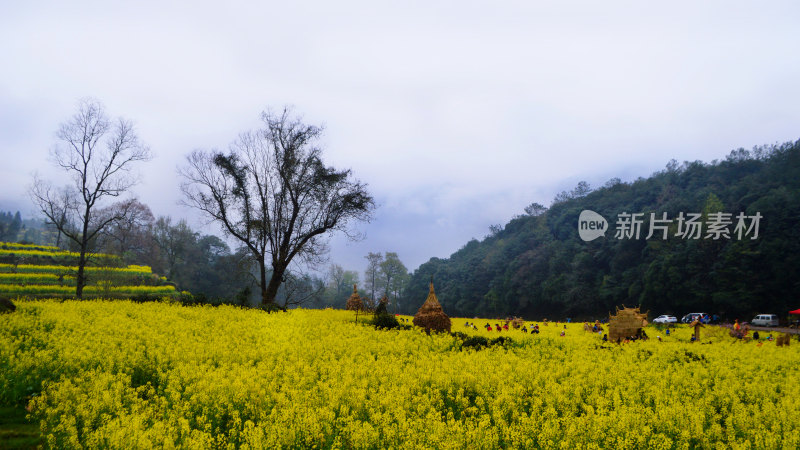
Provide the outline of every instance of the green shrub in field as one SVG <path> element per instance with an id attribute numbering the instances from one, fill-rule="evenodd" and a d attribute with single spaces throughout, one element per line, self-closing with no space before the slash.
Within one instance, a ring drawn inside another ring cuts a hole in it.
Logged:
<path id="1" fill-rule="evenodd" d="M 376 328 L 389 329 L 393 329 L 399 327 L 400 325 L 396 318 L 390 314 L 377 314 L 373 316 L 372 323 Z"/>
<path id="2" fill-rule="evenodd" d="M 469 336 L 461 343 L 461 349 L 473 349 L 477 350 L 498 345 L 503 346 L 513 343 L 513 341 L 510 337 L 503 336 L 492 339 L 487 338 L 483 336 Z"/>
<path id="3" fill-rule="evenodd" d="M 399 323 L 395 316 L 390 314 L 387 309 L 387 303 L 383 301 L 380 301 L 373 315 L 372 322 L 371 322 L 376 328 L 387 329 L 393 329 L 399 327 Z"/>
<path id="4" fill-rule="evenodd" d="M 0 297 L 0 314 L 14 312 L 16 309 L 16 307 L 10 299 L 4 297 Z"/>

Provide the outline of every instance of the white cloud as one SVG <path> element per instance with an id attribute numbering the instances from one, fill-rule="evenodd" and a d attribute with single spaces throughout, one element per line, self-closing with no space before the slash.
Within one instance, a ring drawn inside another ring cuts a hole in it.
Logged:
<path id="1" fill-rule="evenodd" d="M 28 2 L 6 7 L 0 22 L 0 54 L 7 63 L 0 75 L 0 134 L 2 202 L 20 201 L 33 170 L 50 171 L 45 160 L 57 125 L 73 112 L 76 99 L 90 94 L 103 100 L 112 114 L 134 118 L 142 138 L 151 145 L 157 158 L 147 165 L 138 195 L 159 214 L 193 215 L 175 204 L 179 197 L 175 168 L 193 148 L 224 148 L 239 132 L 257 126 L 260 109 L 293 103 L 309 122 L 326 124 L 326 158 L 337 167 L 350 167 L 358 178 L 368 182 L 383 205 L 374 223 L 364 227 L 368 240 L 347 246 L 334 239 L 332 259 L 355 263 L 367 251 L 398 250 L 413 268 L 429 256 L 447 256 L 471 237 L 483 237 L 490 223 L 504 223 L 531 201 L 548 204 L 553 195 L 585 178 L 597 186 L 612 177 L 646 176 L 670 160 L 720 159 L 732 148 L 797 139 L 800 61 L 796 51 L 799 6 L 793 1 L 762 4 L 719 2 L 675 2 L 656 6 L 639 2 L 506 2 L 489 6 L 483 2 L 424 2 L 387 5 L 374 2 L 223 3 L 142 1 L 124 5 L 80 2 Z"/>

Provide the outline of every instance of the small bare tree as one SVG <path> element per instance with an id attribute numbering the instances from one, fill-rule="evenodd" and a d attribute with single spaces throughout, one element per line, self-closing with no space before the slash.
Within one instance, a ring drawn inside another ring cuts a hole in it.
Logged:
<path id="1" fill-rule="evenodd" d="M 107 116 L 101 103 L 92 99 L 80 100 L 78 111 L 71 119 L 60 126 L 57 135 L 60 142 L 52 149 L 52 157 L 56 165 L 66 171 L 74 183 L 63 190 L 55 189 L 52 184 L 36 176 L 30 190 L 30 195 L 48 221 L 56 227 L 59 233 L 76 243 L 79 248 L 78 272 L 76 278 L 76 297 L 81 299 L 86 282 L 85 269 L 88 260 L 91 242 L 103 230 L 113 222 L 122 220 L 129 212 L 132 202 L 122 202 L 111 208 L 101 208 L 105 197 L 118 197 L 139 181 L 130 172 L 132 163 L 150 160 L 150 149 L 137 138 L 132 122 L 121 118 L 112 121 Z"/>
<path id="2" fill-rule="evenodd" d="M 369 309 L 376 307 L 376 291 L 378 291 L 380 265 L 383 260 L 383 256 L 380 252 L 376 253 L 370 252 L 365 257 L 368 261 L 368 265 L 365 271 L 365 279 L 366 289 L 370 291 L 370 298 L 365 300 L 365 306 Z"/>
<path id="3" fill-rule="evenodd" d="M 229 147 L 229 153 L 196 151 L 187 156 L 188 166 L 179 170 L 185 181 L 182 185 L 186 204 L 197 208 L 219 223 L 224 231 L 247 247 L 258 267 L 262 306 L 268 309 L 285 309 L 285 305 L 277 305 L 275 300 L 278 289 L 287 278 L 290 263 L 296 259 L 306 262 L 319 262 L 326 251 L 326 235 L 336 229 L 348 234 L 348 224 L 354 220 L 369 220 L 375 202 L 363 183 L 351 179 L 350 171 L 326 167 L 321 159 L 322 150 L 316 145 L 322 131 L 319 127 L 303 124 L 299 118 L 292 117 L 289 108 L 278 114 L 263 112 L 262 117 L 265 127 L 257 131 L 244 133 Z"/>

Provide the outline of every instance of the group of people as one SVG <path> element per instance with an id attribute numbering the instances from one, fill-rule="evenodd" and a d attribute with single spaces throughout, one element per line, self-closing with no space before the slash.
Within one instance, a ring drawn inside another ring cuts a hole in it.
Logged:
<path id="1" fill-rule="evenodd" d="M 509 321 L 502 325 L 495 323 L 493 327 L 488 321 L 483 327 L 490 332 L 495 331 L 499 332 L 506 331 L 510 331 Z M 527 325 L 523 325 L 519 328 L 523 333 L 527 333 L 538 334 L 540 330 L 538 324 L 532 324 L 529 329 Z M 471 328 L 474 330 L 478 329 L 474 323 L 466 322 L 464 327 Z"/>
<path id="2" fill-rule="evenodd" d="M 736 319 L 729 334 L 730 336 L 738 339 L 742 339 L 746 337 L 749 333 L 750 329 L 747 323 L 743 328 L 739 323 L 738 319 Z"/>
<path id="3" fill-rule="evenodd" d="M 494 330 L 500 332 L 504 330 L 508 331 L 509 329 L 508 323 L 507 323 L 502 326 L 501 325 L 496 323 L 494 327 L 494 329 L 491 324 L 487 323 L 484 326 L 485 329 L 490 332 Z"/>
<path id="4" fill-rule="evenodd" d="M 584 327 L 584 331 L 601 334 L 603 333 L 603 328 L 599 320 L 596 320 L 593 325 L 590 326 L 588 322 L 584 322 L 583 327 Z"/>

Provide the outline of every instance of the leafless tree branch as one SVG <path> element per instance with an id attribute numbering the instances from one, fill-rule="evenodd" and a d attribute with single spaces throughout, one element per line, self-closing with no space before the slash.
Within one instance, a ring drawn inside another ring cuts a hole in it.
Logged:
<path id="1" fill-rule="evenodd" d="M 76 289 L 76 296 L 80 299 L 86 281 L 84 271 L 92 240 L 100 233 L 116 221 L 122 220 L 131 210 L 131 202 L 123 202 L 112 208 L 102 208 L 101 203 L 105 197 L 117 197 L 134 185 L 138 180 L 130 172 L 132 163 L 149 160 L 151 156 L 149 148 L 140 141 L 131 122 L 121 118 L 112 123 L 106 114 L 103 105 L 92 99 L 84 99 L 79 102 L 77 113 L 69 120 L 61 124 L 56 135 L 60 143 L 53 148 L 51 153 L 54 163 L 65 171 L 72 180 L 72 184 L 61 191 L 55 190 L 49 182 L 36 176 L 28 193 L 48 220 L 62 234 L 77 244 L 80 248 Z"/>
<path id="2" fill-rule="evenodd" d="M 225 232 L 239 241 L 249 249 L 258 265 L 261 277 L 262 303 L 267 307 L 286 307 L 274 303 L 278 287 L 285 281 L 290 263 L 297 261 L 308 263 L 321 263 L 327 250 L 326 236 L 333 231 L 347 231 L 353 221 L 368 221 L 375 207 L 374 201 L 365 184 L 352 179 L 350 170 L 338 170 L 324 165 L 321 158 L 322 150 L 315 143 L 321 138 L 322 128 L 307 124 L 292 115 L 288 107 L 279 114 L 268 112 L 262 114 L 263 128 L 241 134 L 229 147 L 227 154 L 217 151 L 196 151 L 187 156 L 187 165 L 179 169 L 183 181 L 184 204 L 197 208 L 219 223 Z"/>

